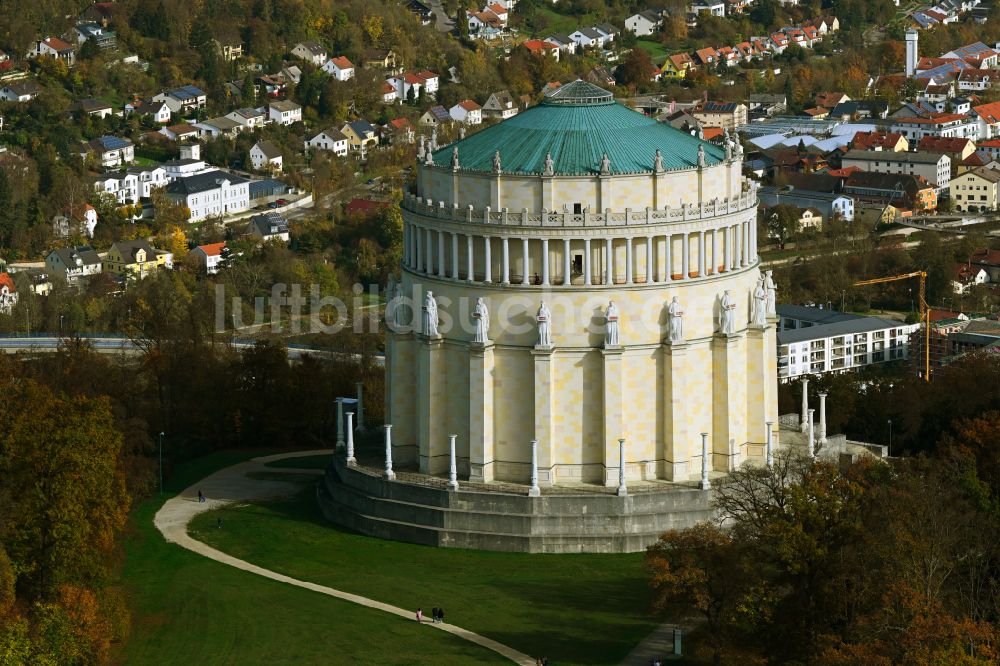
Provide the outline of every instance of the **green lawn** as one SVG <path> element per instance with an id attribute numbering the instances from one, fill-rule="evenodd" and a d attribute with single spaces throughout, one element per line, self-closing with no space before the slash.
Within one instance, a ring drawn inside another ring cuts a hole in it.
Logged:
<path id="1" fill-rule="evenodd" d="M 534 9 L 537 16 L 543 19 L 539 23 L 545 26 L 543 28 L 536 28 L 534 36 L 540 38 L 553 34 L 568 34 L 583 26 L 590 26 L 595 22 L 590 20 L 591 16 L 587 15 L 579 17 L 568 16 L 557 12 L 547 7 L 539 6 Z"/>
<path id="2" fill-rule="evenodd" d="M 659 64 L 665 60 L 668 54 L 662 43 L 654 41 L 642 39 L 638 39 L 636 43 L 637 46 L 648 52 L 650 57 L 654 63 Z"/>
<path id="3" fill-rule="evenodd" d="M 139 506 L 133 516 L 122 580 L 132 612 L 132 626 L 129 640 L 115 655 L 116 663 L 169 665 L 206 664 L 406 664 L 509 664 L 490 651 L 438 631 L 333 598 L 265 579 L 215 562 L 165 542 L 151 522 L 161 502 L 152 499 Z M 215 470 L 264 452 L 218 453 L 179 467 L 166 484 L 170 495 Z"/>
<path id="4" fill-rule="evenodd" d="M 224 508 L 198 516 L 191 525 L 192 536 L 235 556 L 282 573 L 408 608 L 444 606 L 447 620 L 532 655 L 547 655 L 553 664 L 616 664 L 656 626 L 656 619 L 648 614 L 650 594 L 640 554 L 616 555 L 532 555 L 432 548 L 376 539 L 341 530 L 324 520 L 316 505 L 312 483 L 295 499 L 264 504 Z M 223 530 L 216 529 L 218 517 L 223 518 Z"/>
<path id="5" fill-rule="evenodd" d="M 289 458 L 270 462 L 265 464 L 266 467 L 309 469 L 325 469 L 332 461 L 330 455 L 317 455 L 307 457 Z"/>

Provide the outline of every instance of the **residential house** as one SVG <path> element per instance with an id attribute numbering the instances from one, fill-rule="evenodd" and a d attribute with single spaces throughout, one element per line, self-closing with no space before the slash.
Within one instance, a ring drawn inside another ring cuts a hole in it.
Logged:
<path id="1" fill-rule="evenodd" d="M 719 61 L 719 55 L 717 50 L 713 47 L 707 47 L 696 50 L 694 55 L 698 64 L 704 67 L 715 67 Z"/>
<path id="2" fill-rule="evenodd" d="M 314 41 L 307 41 L 296 44 L 291 50 L 291 54 L 320 68 L 328 59 L 327 50 L 322 44 Z"/>
<path id="3" fill-rule="evenodd" d="M 787 108 L 787 97 L 783 94 L 751 94 L 749 97 L 748 110 L 751 114 L 756 113 L 764 117 L 769 117 L 784 113 Z"/>
<path id="4" fill-rule="evenodd" d="M 93 21 L 105 28 L 110 26 L 121 5 L 114 2 L 96 2 L 91 4 L 81 13 L 80 18 L 87 21 Z"/>
<path id="5" fill-rule="evenodd" d="M 353 151 L 360 151 L 363 153 L 370 147 L 374 147 L 378 145 L 378 136 L 373 126 L 367 120 L 359 119 L 344 124 L 340 129 L 341 133 L 348 138 L 348 148 Z"/>
<path id="6" fill-rule="evenodd" d="M 830 112 L 828 117 L 832 119 L 850 120 L 867 119 L 884 119 L 888 114 L 888 102 L 884 100 L 873 99 L 871 100 L 857 100 L 843 101 L 837 104 Z"/>
<path id="7" fill-rule="evenodd" d="M 268 114 L 264 108 L 240 108 L 229 113 L 224 117 L 240 125 L 241 129 L 251 130 L 262 127 L 266 124 L 268 118 Z"/>
<path id="8" fill-rule="evenodd" d="M 224 256 L 227 249 L 226 242 L 219 242 L 217 243 L 208 244 L 198 246 L 191 251 L 191 255 L 195 258 L 200 268 L 204 270 L 206 274 L 213 275 L 218 273 L 224 260 Z"/>
<path id="9" fill-rule="evenodd" d="M 328 60 L 322 65 L 322 70 L 338 81 L 346 81 L 354 77 L 355 72 L 355 68 L 349 59 L 344 56 L 338 56 Z"/>
<path id="10" fill-rule="evenodd" d="M 963 137 L 975 140 L 979 137 L 980 119 L 959 114 L 936 114 L 932 117 L 896 118 L 889 127 L 889 131 L 903 134 L 912 143 L 917 142 L 926 136 L 949 137 Z"/>
<path id="11" fill-rule="evenodd" d="M 234 38 L 213 39 L 217 52 L 224 62 L 233 62 L 243 57 L 244 51 L 243 43 L 239 40 Z"/>
<path id="12" fill-rule="evenodd" d="M 157 188 L 164 187 L 171 181 L 166 169 L 162 165 L 153 167 L 130 167 L 125 172 L 104 174 L 95 179 L 94 184 L 95 192 L 112 194 L 120 205 L 134 205 L 150 198 L 153 190 Z"/>
<path id="13" fill-rule="evenodd" d="M 383 103 L 388 104 L 398 101 L 403 101 L 399 98 L 397 89 L 393 84 L 388 81 L 386 81 L 381 84 L 381 94 Z"/>
<path id="14" fill-rule="evenodd" d="M 365 55 L 362 64 L 363 68 L 368 69 L 376 69 L 393 72 L 397 70 L 400 66 L 400 60 L 396 53 L 390 49 L 369 49 Z"/>
<path id="15" fill-rule="evenodd" d="M 348 152 L 349 139 L 341 131 L 334 129 L 329 129 L 320 132 L 310 138 L 306 139 L 304 147 L 306 151 L 313 150 L 322 150 L 329 151 L 338 156 L 346 156 Z"/>
<path id="16" fill-rule="evenodd" d="M 60 277 L 69 284 L 77 284 L 80 278 L 84 278 L 101 273 L 102 269 L 102 261 L 98 253 L 88 246 L 52 249 L 45 258 L 45 264 L 46 270 L 49 275 Z"/>
<path id="17" fill-rule="evenodd" d="M 109 103 L 91 98 L 84 98 L 77 101 L 74 105 L 74 109 L 88 116 L 95 116 L 103 119 L 111 116 L 114 112 L 114 107 Z"/>
<path id="18" fill-rule="evenodd" d="M 433 9 L 418 0 L 408 0 L 405 7 L 420 20 L 423 25 L 430 25 L 434 19 Z"/>
<path id="19" fill-rule="evenodd" d="M 1000 70 L 993 69 L 987 70 L 968 68 L 959 72 L 957 82 L 958 90 L 966 92 L 981 92 L 992 88 L 1000 83 Z"/>
<path id="20" fill-rule="evenodd" d="M 691 114 L 705 127 L 720 127 L 730 132 L 731 134 L 748 123 L 748 111 L 745 104 L 734 102 L 722 102 L 708 101 L 694 108 Z"/>
<path id="21" fill-rule="evenodd" d="M 687 53 L 669 55 L 661 67 L 661 75 L 665 77 L 678 79 L 685 78 L 687 74 L 695 64 L 693 58 Z"/>
<path id="22" fill-rule="evenodd" d="M 423 70 L 414 74 L 423 81 L 423 89 L 426 95 L 433 97 L 435 96 L 439 88 L 439 76 L 437 73 L 427 70 Z"/>
<path id="23" fill-rule="evenodd" d="M 770 46 L 770 50 L 775 54 L 780 54 L 784 52 L 792 42 L 786 34 L 779 32 L 769 34 L 768 39 Z"/>
<path id="24" fill-rule="evenodd" d="M 172 268 L 173 257 L 172 253 L 154 248 L 146 239 L 126 241 L 120 241 L 113 244 L 103 261 L 103 271 L 124 279 L 142 279 L 155 273 L 162 268 Z"/>
<path id="25" fill-rule="evenodd" d="M 9 314 L 11 313 L 18 300 L 18 294 L 17 289 L 9 273 L 5 272 L 0 272 L 0 313 Z"/>
<path id="26" fill-rule="evenodd" d="M 75 47 L 61 39 L 57 37 L 46 37 L 45 39 L 34 42 L 34 46 L 27 54 L 27 58 L 46 57 L 51 57 L 65 62 L 67 66 L 72 67 L 75 63 Z"/>
<path id="27" fill-rule="evenodd" d="M 267 140 L 262 140 L 254 144 L 249 153 L 251 162 L 255 170 L 265 170 L 273 172 L 280 172 L 282 169 L 282 162 L 283 158 L 281 149 L 271 141 Z"/>
<path id="28" fill-rule="evenodd" d="M 951 160 L 954 175 L 957 164 L 976 153 L 976 144 L 971 139 L 958 137 L 952 138 L 924 137 L 918 144 L 917 151 L 931 153 L 939 153 L 947 155 Z"/>
<path id="29" fill-rule="evenodd" d="M 625 20 L 625 29 L 629 30 L 637 37 L 647 36 L 653 34 L 662 24 L 662 18 L 657 12 L 649 10 L 645 10 L 631 16 Z"/>
<path id="30" fill-rule="evenodd" d="M 504 120 L 512 117 L 518 113 L 518 107 L 508 90 L 503 90 L 491 94 L 482 108 L 482 112 L 486 117 Z"/>
<path id="31" fill-rule="evenodd" d="M 467 11 L 468 35 L 474 39 L 492 40 L 502 35 L 506 27 L 503 21 L 496 14 L 488 10 L 483 11 Z"/>
<path id="32" fill-rule="evenodd" d="M 974 286 L 989 283 L 989 275 L 984 269 L 972 266 L 968 261 L 967 263 L 957 263 L 954 265 L 951 280 L 953 292 L 957 294 L 964 294 L 969 293 Z"/>
<path id="33" fill-rule="evenodd" d="M 834 109 L 839 103 L 851 101 L 850 97 L 844 93 L 840 92 L 817 92 L 814 97 L 815 107 L 824 108 L 830 110 Z"/>
<path id="34" fill-rule="evenodd" d="M 302 107 L 298 104 L 289 100 L 274 100 L 268 104 L 268 118 L 269 122 L 287 126 L 302 121 Z"/>
<path id="35" fill-rule="evenodd" d="M 92 238 L 97 224 L 98 218 L 95 208 L 89 204 L 77 204 L 63 209 L 60 213 L 54 216 L 52 222 L 54 235 L 59 238 L 65 238 L 76 235 Z"/>
<path id="36" fill-rule="evenodd" d="M 939 193 L 947 189 L 952 175 L 951 160 L 947 154 L 935 152 L 902 152 L 880 151 L 850 150 L 840 159 L 843 169 L 854 166 L 866 171 L 890 174 L 906 174 L 919 176 L 936 186 Z"/>
<path id="37" fill-rule="evenodd" d="M 687 12 L 694 15 L 707 14 L 718 17 L 725 17 L 726 8 L 724 0 L 694 0 L 687 6 Z"/>
<path id="38" fill-rule="evenodd" d="M 855 216 L 855 203 L 853 197 L 837 192 L 826 192 L 793 188 L 783 188 L 767 186 L 759 188 L 758 197 L 762 205 L 770 207 L 782 204 L 795 206 L 801 208 L 811 208 L 817 211 L 820 216 L 828 220 L 837 219 L 852 221 Z"/>
<path id="39" fill-rule="evenodd" d="M 540 40 L 527 40 L 521 44 L 528 52 L 534 55 L 548 56 L 554 58 L 557 62 L 560 57 L 560 50 L 559 46 L 553 43 Z"/>
<path id="40" fill-rule="evenodd" d="M 76 34 L 76 44 L 82 44 L 89 40 L 93 40 L 102 51 L 115 48 L 118 44 L 118 37 L 113 30 L 108 30 L 107 26 L 103 26 L 95 21 L 84 21 L 75 25 L 74 31 Z"/>
<path id="41" fill-rule="evenodd" d="M 24 80 L 9 83 L 0 88 L 0 101 L 23 102 L 27 102 L 33 100 L 42 90 L 41 86 L 34 80 Z"/>
<path id="42" fill-rule="evenodd" d="M 435 126 L 452 122 L 453 119 L 447 109 L 440 105 L 436 105 L 429 108 L 420 118 L 419 123 L 422 126 Z"/>
<path id="43" fill-rule="evenodd" d="M 205 92 L 192 85 L 186 85 L 174 89 L 162 92 L 153 97 L 153 101 L 163 101 L 168 105 L 172 113 L 184 115 L 205 107 L 207 103 L 207 96 Z"/>
<path id="44" fill-rule="evenodd" d="M 246 231 L 247 234 L 257 238 L 264 243 L 276 240 L 288 243 L 290 239 L 288 224 L 286 220 L 278 213 L 272 211 L 252 217 Z"/>
<path id="45" fill-rule="evenodd" d="M 77 153 L 84 158 L 93 154 L 103 167 L 117 167 L 134 161 L 134 146 L 130 140 L 113 136 L 105 135 L 91 141 L 82 143 Z"/>
<path id="46" fill-rule="evenodd" d="M 469 125 L 479 125 L 482 121 L 482 107 L 472 100 L 466 99 L 456 104 L 449 109 L 449 114 L 453 120 Z"/>
<path id="47" fill-rule="evenodd" d="M 883 206 L 891 204 L 899 208 L 906 208 L 916 211 L 925 211 L 934 210 L 937 206 L 937 198 L 936 189 L 921 176 L 906 174 L 893 174 L 865 171 L 857 171 L 850 174 L 844 182 L 843 193 L 854 197 L 856 202 L 861 201 L 873 202 Z"/>
<path id="48" fill-rule="evenodd" d="M 851 148 L 859 150 L 887 151 L 896 152 L 905 152 L 909 150 L 909 143 L 904 135 L 898 133 L 875 131 L 857 131 L 851 142 Z"/>
<path id="49" fill-rule="evenodd" d="M 580 28 L 568 35 L 580 48 L 593 48 L 603 46 L 604 35 L 595 28 Z"/>
<path id="50" fill-rule="evenodd" d="M 567 35 L 563 34 L 550 34 L 543 39 L 542 41 L 554 44 L 559 48 L 562 53 L 569 54 L 576 54 L 577 43 Z"/>
<path id="51" fill-rule="evenodd" d="M 994 102 L 986 104 L 979 105 L 972 108 L 972 115 L 976 120 L 978 127 L 978 137 L 971 137 L 969 138 L 990 139 L 1000 136 L 1000 102 Z"/>
<path id="52" fill-rule="evenodd" d="M 822 230 L 823 217 L 819 210 L 813 207 L 802 209 L 798 223 L 798 229 L 803 230 L 811 229 Z"/>
<path id="53" fill-rule="evenodd" d="M 382 137 L 390 144 L 402 143 L 409 144 L 414 144 L 416 135 L 415 129 L 408 119 L 404 118 L 398 118 L 390 121 L 382 128 Z M 346 154 L 346 136 L 345 138 L 344 150 Z"/>
<path id="54" fill-rule="evenodd" d="M 159 100 L 137 100 L 125 105 L 124 109 L 126 114 L 135 113 L 142 117 L 147 117 L 159 124 L 164 124 L 169 123 L 172 117 L 172 112 L 170 107 L 165 101 Z"/>
<path id="55" fill-rule="evenodd" d="M 587 82 L 595 84 L 604 87 L 609 87 L 613 86 L 617 83 L 606 66 L 598 65 L 591 69 L 584 78 Z"/>
<path id="56" fill-rule="evenodd" d="M 998 207 L 998 194 L 1000 190 L 1000 171 L 982 167 L 978 167 L 957 176 L 952 182 L 950 193 L 954 209 L 961 212 L 977 212 L 996 211 Z"/>
<path id="57" fill-rule="evenodd" d="M 210 139 L 222 136 L 233 138 L 246 126 L 239 122 L 228 117 L 217 117 L 193 124 L 200 131 L 200 138 L 206 139 Z"/>
<path id="58" fill-rule="evenodd" d="M 171 140 L 178 141 L 185 141 L 197 139 L 200 135 L 198 128 L 186 123 L 182 123 L 165 127 L 159 129 L 159 133 Z"/>
<path id="59" fill-rule="evenodd" d="M 176 177 L 166 188 L 166 195 L 174 202 L 184 205 L 190 212 L 189 221 L 194 222 L 213 216 L 221 216 L 245 211 L 250 208 L 249 195 L 249 181 L 239 176 L 214 169 L 210 169 L 185 176 Z"/>

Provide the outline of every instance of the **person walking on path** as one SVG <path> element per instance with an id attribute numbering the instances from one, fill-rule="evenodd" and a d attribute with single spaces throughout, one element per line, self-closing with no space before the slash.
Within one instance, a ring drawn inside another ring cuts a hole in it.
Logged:
<path id="1" fill-rule="evenodd" d="M 432 610 L 432 623 L 437 623 L 438 619 L 438 614 L 439 610 L 438 607 L 433 607 Z"/>
<path id="2" fill-rule="evenodd" d="M 444 617 L 444 613 L 443 608 L 438 607 L 438 613 L 437 620 L 439 623 L 443 623 Z"/>
<path id="3" fill-rule="evenodd" d="M 422 623 L 423 617 L 422 609 L 419 607 L 416 611 L 416 619 L 418 623 Z"/>
<path id="4" fill-rule="evenodd" d="M 205 497 L 202 491 L 200 489 L 198 492 L 198 502 L 200 503 L 204 503 L 205 501 Z"/>

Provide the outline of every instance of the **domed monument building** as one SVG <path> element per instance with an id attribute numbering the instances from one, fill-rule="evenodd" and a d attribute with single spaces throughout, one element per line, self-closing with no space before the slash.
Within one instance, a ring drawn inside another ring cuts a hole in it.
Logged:
<path id="1" fill-rule="evenodd" d="M 507 509 L 541 520 L 546 512 L 581 513 L 569 505 L 573 490 L 588 485 L 624 489 L 630 482 L 681 493 L 700 508 L 686 519 L 670 514 L 680 501 L 599 494 L 606 507 L 592 507 L 622 540 L 602 546 L 597 533 L 575 542 L 568 522 L 546 529 L 531 521 L 497 530 L 526 537 L 515 544 L 456 537 L 438 522 L 436 544 L 530 550 L 636 550 L 653 541 L 661 530 L 706 517 L 708 472 L 726 472 L 751 459 L 763 460 L 771 424 L 777 424 L 774 283 L 758 269 L 755 186 L 741 176 L 742 150 L 736 139 L 718 147 L 626 108 L 597 86 L 577 80 L 552 92 L 538 105 L 446 147 L 420 145 L 414 189 L 403 198 L 404 247 L 400 276 L 388 304 L 386 424 L 391 424 L 391 460 L 425 475 L 448 475 L 453 455 L 459 482 L 524 484 L 536 503 Z M 353 521 L 361 531 L 414 540 L 414 533 L 401 534 Z M 367 493 L 385 499 L 393 493 L 367 484 Z M 549 530 L 552 540 L 533 543 L 531 538 Z M 641 521 L 635 512 L 660 516 Z"/>

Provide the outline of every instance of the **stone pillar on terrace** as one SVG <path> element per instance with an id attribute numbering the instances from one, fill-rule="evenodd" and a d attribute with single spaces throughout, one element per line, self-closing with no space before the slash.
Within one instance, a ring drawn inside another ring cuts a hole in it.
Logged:
<path id="1" fill-rule="evenodd" d="M 491 236 L 487 235 L 483 236 L 484 246 L 484 282 L 489 283 L 493 282 L 492 277 Z"/>
<path id="2" fill-rule="evenodd" d="M 436 474 L 446 470 L 447 462 L 447 453 L 445 449 L 445 434 L 444 430 L 447 384 L 443 381 L 444 373 L 442 352 L 443 340 L 441 334 L 421 336 L 418 363 L 417 405 L 418 421 L 418 454 L 419 472 L 426 474 Z"/>
<path id="3" fill-rule="evenodd" d="M 606 347 L 602 349 L 603 361 L 603 403 L 604 410 L 603 443 L 604 486 L 614 488 L 617 484 L 617 440 L 624 435 L 623 413 L 624 409 L 623 399 L 624 380 L 622 362 L 622 347 Z"/>
<path id="4" fill-rule="evenodd" d="M 532 351 L 534 366 L 534 437 L 538 445 L 537 468 L 538 483 L 544 486 L 552 486 L 555 482 L 555 441 L 557 434 L 555 426 L 555 384 L 553 354 L 553 347 L 537 345 Z"/>
<path id="5" fill-rule="evenodd" d="M 713 468 L 723 471 L 730 471 L 738 467 L 740 460 L 740 447 L 746 438 L 746 395 L 744 355 L 745 338 L 740 332 L 729 334 L 717 332 L 712 340 L 713 374 L 713 440 L 712 444 Z"/>
<path id="6" fill-rule="evenodd" d="M 469 429 L 470 437 L 469 449 L 470 455 L 469 481 L 484 483 L 494 481 L 494 387 L 493 383 L 494 363 L 494 346 L 492 342 L 482 343 L 470 342 L 469 347 L 470 373 L 469 377 L 470 415 Z"/>
<path id="7" fill-rule="evenodd" d="M 690 385 L 690 369 L 689 344 L 685 342 L 671 342 L 668 338 L 662 345 L 665 389 L 663 402 L 664 414 L 664 449 L 659 456 L 665 461 L 661 476 L 670 481 L 686 481 L 690 471 L 690 444 L 689 419 L 685 411 L 688 400 L 688 393 Z"/>
<path id="8" fill-rule="evenodd" d="M 529 239 L 525 236 L 522 240 L 522 252 L 523 266 L 522 285 L 526 285 L 530 284 L 531 280 L 530 253 L 529 248 Z"/>
<path id="9" fill-rule="evenodd" d="M 826 408 L 826 402 L 827 392 L 821 392 L 818 395 L 820 401 L 819 406 L 819 433 L 818 442 L 820 447 L 824 447 L 827 443 L 827 431 Z"/>
<path id="10" fill-rule="evenodd" d="M 455 232 L 451 232 L 451 252 L 452 256 L 451 269 L 451 276 L 453 280 L 459 280 L 459 263 L 458 240 L 458 234 Z"/>
<path id="11" fill-rule="evenodd" d="M 547 286 L 550 284 L 549 266 L 549 242 L 547 238 L 541 240 L 541 251 L 542 265 L 541 284 Z"/>
<path id="12" fill-rule="evenodd" d="M 502 237 L 502 284 L 506 285 L 510 284 L 510 264 L 509 243 L 509 239 L 506 237 Z"/>
<path id="13" fill-rule="evenodd" d="M 571 285 L 572 275 L 572 267 L 571 240 L 568 238 L 564 238 L 563 245 L 563 285 Z"/>
<path id="14" fill-rule="evenodd" d="M 470 234 L 466 234 L 466 241 L 467 265 L 466 269 L 468 282 L 473 282 L 475 274 L 474 257 L 474 245 L 473 236 Z"/>
<path id="15" fill-rule="evenodd" d="M 584 271 L 584 284 L 588 286 L 592 285 L 592 272 L 591 265 L 592 263 L 590 237 L 589 238 L 584 239 L 584 253 L 583 257 Z"/>
<path id="16" fill-rule="evenodd" d="M 803 376 L 802 383 L 801 405 L 800 426 L 800 430 L 804 435 L 807 431 L 808 426 L 807 424 L 809 399 L 808 401 L 808 389 L 809 379 Z"/>

